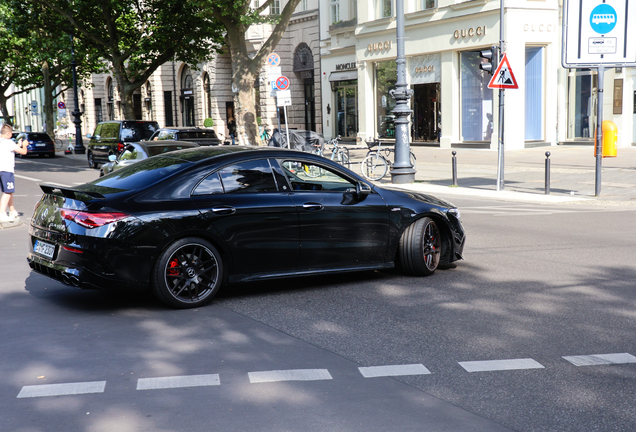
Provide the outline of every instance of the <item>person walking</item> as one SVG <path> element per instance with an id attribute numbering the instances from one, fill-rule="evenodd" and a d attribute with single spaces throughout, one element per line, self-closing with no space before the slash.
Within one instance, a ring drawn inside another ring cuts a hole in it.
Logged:
<path id="1" fill-rule="evenodd" d="M 26 140 L 22 139 L 17 143 L 11 140 L 13 129 L 9 124 L 4 124 L 0 130 L 0 183 L 3 193 L 0 199 L 0 222 L 9 222 L 14 221 L 18 214 L 14 207 L 13 194 L 15 191 L 14 169 L 15 163 L 15 153 L 26 155 L 28 142 L 25 144 Z M 9 213 L 6 212 L 7 206 L 9 207 Z"/>

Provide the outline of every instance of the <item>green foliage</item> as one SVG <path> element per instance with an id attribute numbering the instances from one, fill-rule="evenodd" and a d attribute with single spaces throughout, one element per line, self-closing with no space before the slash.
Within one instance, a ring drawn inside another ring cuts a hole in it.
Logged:
<path id="1" fill-rule="evenodd" d="M 214 122 L 212 118 L 206 118 L 204 121 L 204 127 L 206 127 L 210 128 L 214 126 Z"/>

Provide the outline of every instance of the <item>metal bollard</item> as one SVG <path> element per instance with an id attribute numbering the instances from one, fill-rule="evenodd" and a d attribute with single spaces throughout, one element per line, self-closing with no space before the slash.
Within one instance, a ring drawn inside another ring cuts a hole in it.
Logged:
<path id="1" fill-rule="evenodd" d="M 457 166 L 456 151 L 452 151 L 452 175 L 453 181 L 452 185 L 454 186 L 458 186 L 457 179 Z"/>
<path id="2" fill-rule="evenodd" d="M 550 158 L 550 153 L 548 150 L 545 154 L 546 158 L 545 163 L 545 193 L 546 195 L 550 194 L 550 163 L 549 156 Z"/>

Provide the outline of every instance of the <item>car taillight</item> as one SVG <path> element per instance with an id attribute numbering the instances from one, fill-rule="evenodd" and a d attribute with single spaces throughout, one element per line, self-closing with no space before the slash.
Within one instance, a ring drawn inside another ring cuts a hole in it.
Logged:
<path id="1" fill-rule="evenodd" d="M 74 222 L 86 228 L 96 228 L 130 217 L 130 215 L 124 213 L 112 212 L 96 213 L 63 209 L 59 211 L 63 218 Z"/>
<path id="2" fill-rule="evenodd" d="M 118 143 L 117 145 L 117 149 L 118 153 L 121 153 L 122 152 L 124 148 L 124 144 L 122 143 Z"/>

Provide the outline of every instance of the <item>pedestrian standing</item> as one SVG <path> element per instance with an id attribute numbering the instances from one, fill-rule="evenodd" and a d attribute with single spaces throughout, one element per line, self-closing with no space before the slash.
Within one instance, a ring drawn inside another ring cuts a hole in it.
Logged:
<path id="1" fill-rule="evenodd" d="M 0 200 L 0 222 L 9 222 L 14 221 L 18 214 L 14 207 L 13 194 L 15 191 L 14 169 L 15 163 L 15 153 L 26 155 L 28 142 L 22 138 L 18 144 L 11 139 L 12 135 L 13 129 L 9 124 L 4 124 L 0 130 L 0 182 L 3 194 Z M 5 211 L 9 205 L 9 214 Z"/>
<path id="2" fill-rule="evenodd" d="M 236 123 L 233 117 L 229 118 L 227 126 L 228 126 L 229 133 L 232 139 L 232 145 L 235 145 L 236 131 Z"/>

